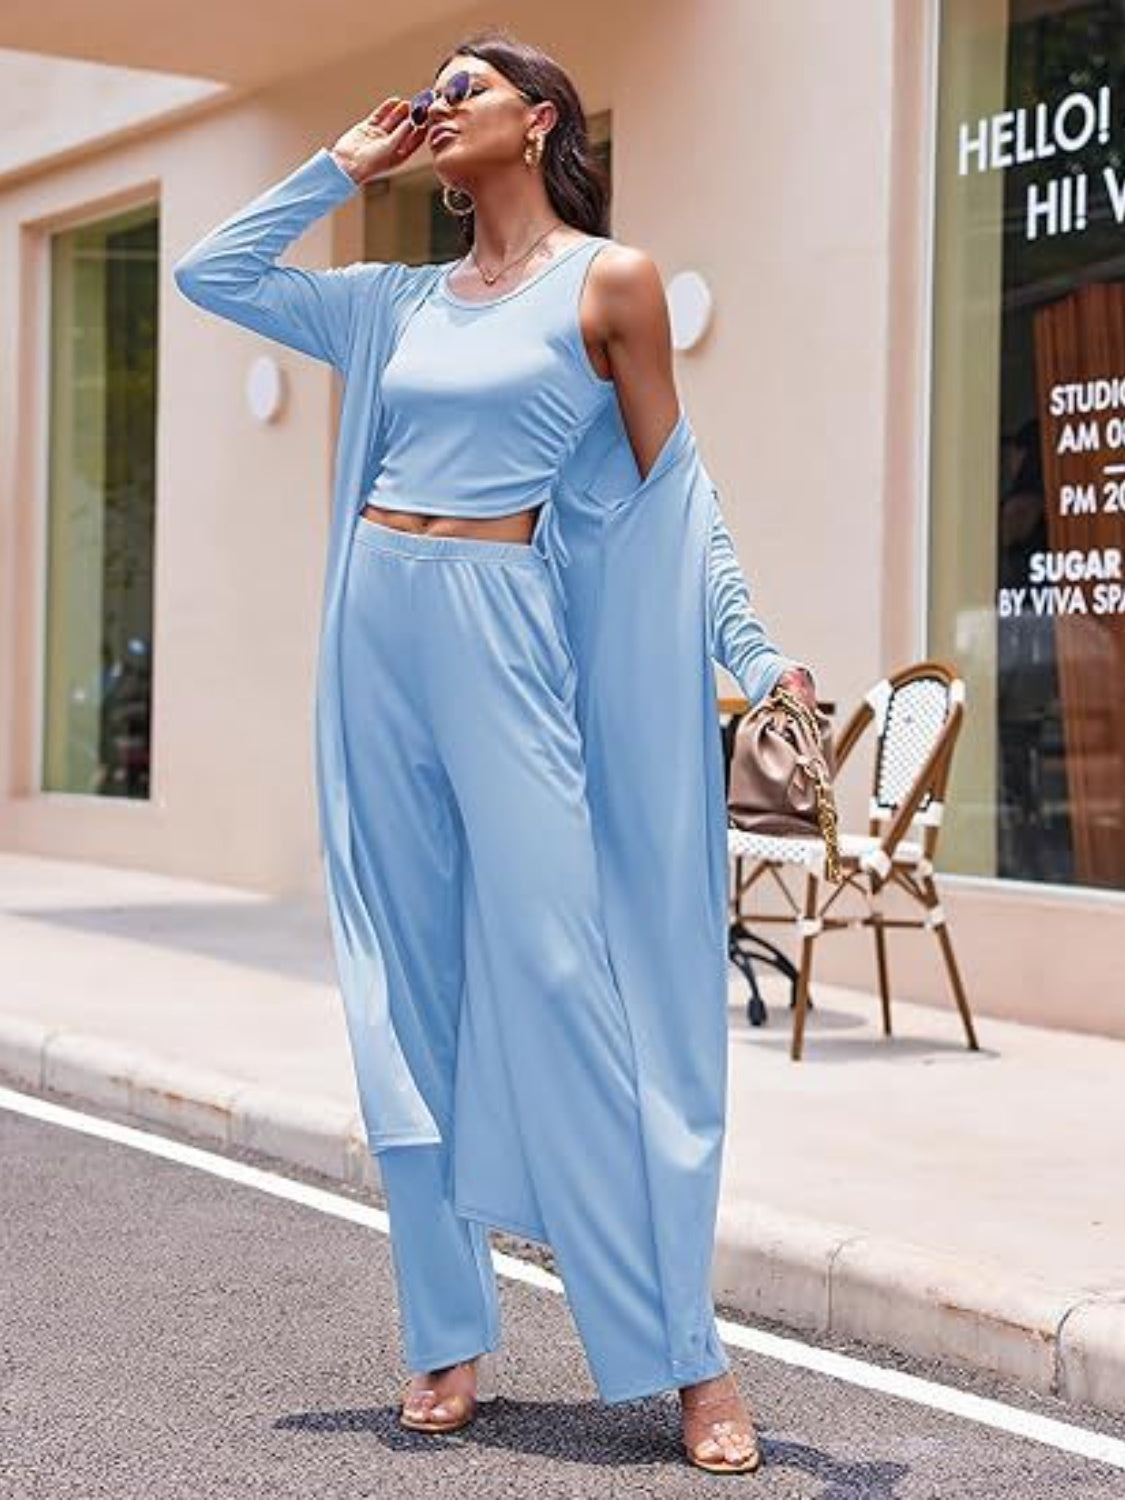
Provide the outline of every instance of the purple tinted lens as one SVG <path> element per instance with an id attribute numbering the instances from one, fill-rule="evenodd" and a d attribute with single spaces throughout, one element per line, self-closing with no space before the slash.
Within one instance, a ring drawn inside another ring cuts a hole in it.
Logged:
<path id="1" fill-rule="evenodd" d="M 412 122 L 416 127 L 424 124 L 435 98 L 433 90 L 427 89 L 412 97 L 410 108 L 410 117 Z"/>
<path id="2" fill-rule="evenodd" d="M 444 96 L 450 105 L 457 105 L 466 98 L 469 92 L 471 81 L 471 76 L 468 71 L 462 70 L 451 76 L 443 90 Z"/>

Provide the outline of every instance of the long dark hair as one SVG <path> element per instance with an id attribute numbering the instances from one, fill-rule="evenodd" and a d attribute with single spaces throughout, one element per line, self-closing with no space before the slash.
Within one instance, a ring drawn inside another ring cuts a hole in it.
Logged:
<path id="1" fill-rule="evenodd" d="M 489 27 L 472 33 L 454 46 L 434 71 L 434 79 L 455 55 L 473 55 L 498 70 L 515 87 L 527 93 L 533 102 L 551 101 L 555 106 L 558 118 L 545 137 L 543 159 L 545 187 L 553 208 L 563 221 L 591 234 L 607 236 L 610 186 L 606 172 L 591 151 L 584 111 L 575 87 L 561 66 L 539 48 L 524 42 L 503 28 Z M 459 232 L 467 248 L 475 235 L 475 213 L 459 216 Z"/>

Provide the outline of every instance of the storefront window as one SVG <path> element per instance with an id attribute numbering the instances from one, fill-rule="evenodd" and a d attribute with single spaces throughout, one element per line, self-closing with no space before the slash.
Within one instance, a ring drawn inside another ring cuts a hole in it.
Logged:
<path id="1" fill-rule="evenodd" d="M 966 725 L 951 786 L 945 849 L 949 869 L 1019 880 L 1125 889 L 1125 23 L 1117 0 L 945 0 L 941 14 L 935 225 L 928 628 L 931 654 L 957 663 L 969 685 Z"/>
<path id="2" fill-rule="evenodd" d="M 51 246 L 51 298 L 45 672 L 42 789 L 138 799 L 149 795 L 158 266 L 157 210 L 149 206 L 54 235 Z"/>

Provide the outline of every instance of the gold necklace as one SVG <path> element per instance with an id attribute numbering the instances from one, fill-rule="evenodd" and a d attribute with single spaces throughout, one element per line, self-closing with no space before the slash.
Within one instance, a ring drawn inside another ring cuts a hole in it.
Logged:
<path id="1" fill-rule="evenodd" d="M 481 266 L 476 256 L 475 245 L 470 248 L 470 255 L 481 277 L 488 286 L 492 286 L 504 272 L 511 269 L 529 256 L 554 228 L 563 222 L 557 218 L 533 243 L 522 255 L 490 275 Z"/>

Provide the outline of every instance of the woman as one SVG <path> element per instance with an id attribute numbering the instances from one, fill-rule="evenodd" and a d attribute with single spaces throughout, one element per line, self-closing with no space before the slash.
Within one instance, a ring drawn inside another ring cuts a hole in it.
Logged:
<path id="1" fill-rule="evenodd" d="M 332 364 L 344 377 L 317 690 L 318 793 L 329 902 L 361 1106 L 384 1186 L 410 1382 L 399 1414 L 404 1425 L 431 1433 L 461 1427 L 476 1414 L 479 1366 L 499 1344 L 499 1311 L 487 1237 L 489 1224 L 551 1244 L 601 1399 L 616 1402 L 677 1388 L 690 1461 L 722 1472 L 758 1466 L 753 1425 L 717 1333 L 709 1288 L 725 1088 L 725 823 L 710 653 L 731 667 L 754 703 L 781 677 L 813 703 L 812 676 L 766 640 L 674 388 L 665 297 L 652 259 L 605 236 L 606 185 L 590 156 L 582 107 L 566 74 L 539 50 L 495 29 L 462 40 L 411 104 L 395 95 L 206 237 L 175 265 L 176 284 L 196 303 Z M 276 255 L 304 226 L 413 153 L 428 140 L 447 209 L 460 214 L 468 254 L 450 266 L 359 263 L 325 272 L 277 266 Z M 661 674 L 630 704 L 622 675 L 637 664 Z"/>

